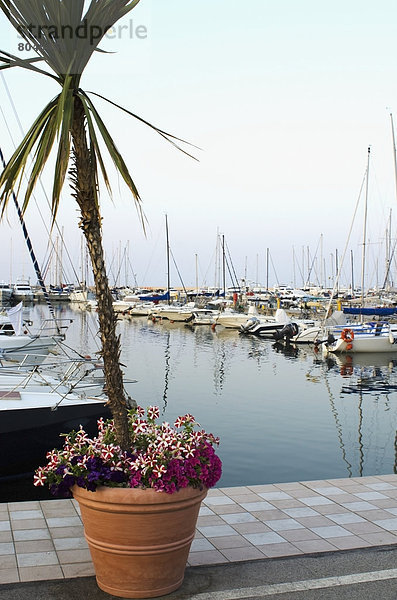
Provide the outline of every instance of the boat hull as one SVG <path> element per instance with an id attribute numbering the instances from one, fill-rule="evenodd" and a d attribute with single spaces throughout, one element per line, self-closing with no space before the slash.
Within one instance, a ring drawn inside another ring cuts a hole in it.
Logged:
<path id="1" fill-rule="evenodd" d="M 89 435 L 95 435 L 97 431 L 97 420 L 101 417 L 110 418 L 109 409 L 105 407 L 103 402 L 82 401 L 78 403 L 71 403 L 67 406 L 59 406 L 55 411 L 48 407 L 9 409 L 0 411 L 0 481 L 32 472 L 39 466 L 45 464 L 46 453 L 53 448 L 62 446 L 61 433 L 66 433 L 82 425 Z"/>

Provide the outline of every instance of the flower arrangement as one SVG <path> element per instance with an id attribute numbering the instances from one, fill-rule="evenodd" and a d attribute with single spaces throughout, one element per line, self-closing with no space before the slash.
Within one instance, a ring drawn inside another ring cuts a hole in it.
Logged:
<path id="1" fill-rule="evenodd" d="M 117 487 L 152 488 L 160 492 L 173 493 L 184 487 L 205 488 L 213 487 L 220 478 L 222 470 L 221 462 L 214 450 L 214 446 L 219 444 L 219 439 L 198 429 L 199 425 L 191 414 L 187 414 L 177 418 L 173 426 L 166 422 L 160 424 L 156 422 L 160 412 L 158 406 L 150 406 L 146 412 L 140 407 L 129 411 L 128 417 L 132 443 L 129 451 L 123 451 L 116 442 L 114 423 L 112 419 L 98 421 L 98 436 L 91 439 L 83 429 L 64 434 L 65 440 L 62 450 L 53 450 L 47 453 L 48 464 L 37 469 L 34 476 L 34 486 L 48 485 L 51 493 L 58 497 L 72 497 L 71 488 L 75 485 L 94 492 L 98 486 Z"/>

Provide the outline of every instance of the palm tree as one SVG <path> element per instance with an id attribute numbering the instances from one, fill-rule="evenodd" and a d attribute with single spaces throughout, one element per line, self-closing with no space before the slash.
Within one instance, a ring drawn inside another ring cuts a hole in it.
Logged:
<path id="1" fill-rule="evenodd" d="M 88 62 L 108 29 L 137 5 L 140 0 L 90 0 L 85 11 L 86 0 L 0 0 L 0 7 L 10 22 L 34 49 L 38 57 L 23 59 L 0 50 L 0 68 L 21 67 L 55 80 L 61 87 L 61 92 L 47 104 L 36 119 L 8 162 L 0 176 L 0 205 L 2 217 L 14 190 L 18 195 L 25 172 L 29 170 L 22 208 L 24 212 L 40 175 L 54 147 L 57 153 L 53 180 L 52 203 L 52 218 L 56 217 L 62 188 L 68 171 L 74 196 L 80 210 L 80 226 L 85 236 L 91 260 L 96 292 L 102 356 L 108 401 L 114 419 L 118 443 L 126 450 L 129 444 L 127 421 L 128 406 L 120 364 L 120 339 L 116 332 L 116 322 L 104 259 L 99 198 L 99 179 L 100 173 L 109 193 L 111 188 L 98 140 L 104 144 L 117 170 L 130 190 L 144 225 L 140 196 L 127 167 L 106 126 L 97 111 L 89 94 L 80 87 L 81 77 Z M 176 146 L 174 137 L 126 111 L 147 124 Z M 27 163 L 29 158 L 33 159 L 28 170 Z"/>

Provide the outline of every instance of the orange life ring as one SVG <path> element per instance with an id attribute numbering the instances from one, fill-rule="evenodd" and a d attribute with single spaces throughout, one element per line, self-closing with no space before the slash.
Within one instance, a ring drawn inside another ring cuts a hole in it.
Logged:
<path id="1" fill-rule="evenodd" d="M 352 344 L 354 337 L 354 332 L 352 329 L 346 328 L 342 330 L 341 335 L 341 339 L 345 341 L 345 342 L 351 347 L 347 349 L 350 349 L 352 348 Z"/>

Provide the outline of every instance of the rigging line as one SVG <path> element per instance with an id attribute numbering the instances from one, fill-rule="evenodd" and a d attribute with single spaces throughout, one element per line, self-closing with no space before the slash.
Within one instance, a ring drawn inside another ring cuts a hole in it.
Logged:
<path id="1" fill-rule="evenodd" d="M 128 264 L 130 268 L 132 275 L 134 279 L 135 287 L 139 288 L 135 272 L 134 271 L 132 263 L 129 257 L 128 258 Z"/>
<path id="2" fill-rule="evenodd" d="M 331 295 L 328 303 L 327 310 L 325 311 L 324 322 L 328 315 L 330 311 L 333 298 L 338 285 L 340 276 L 351 235 L 359 204 L 362 193 L 367 176 L 367 170 L 366 168 L 362 182 L 354 211 L 353 216 L 348 235 L 342 257 L 340 265 L 334 283 Z"/>
<path id="3" fill-rule="evenodd" d="M 16 109 L 16 108 L 3 72 L 0 72 L 1 77 L 15 117 L 22 135 L 25 136 L 24 131 Z M 37 209 L 46 231 L 50 240 L 50 233 L 48 229 L 35 197 L 33 193 L 33 196 Z M 65 247 L 65 251 L 72 267 L 72 269 L 76 278 L 76 281 L 78 281 L 78 277 L 76 272 L 70 255 L 66 246 Z M 39 181 L 42 191 L 47 202 L 48 207 L 50 208 L 50 203 L 44 186 L 39 176 Z M 11 132 L 9 128 L 3 112 L 0 107 L 3 117 L 6 123 L 7 128 L 12 142 L 15 148 L 17 148 Z M 54 224 L 59 234 L 60 230 L 57 222 L 55 219 Z M 52 245 L 53 245 L 52 239 L 51 241 Z"/>
<path id="4" fill-rule="evenodd" d="M 181 283 L 184 291 L 187 297 L 187 292 L 183 281 L 179 270 L 172 252 L 171 248 L 169 248 L 172 259 L 173 259 L 174 265 L 176 269 Z"/>
<path id="5" fill-rule="evenodd" d="M 269 251 L 269 255 L 270 259 L 273 269 L 276 279 L 278 287 L 280 285 L 279 282 L 278 278 L 273 261 L 272 257 Z"/>
<path id="6" fill-rule="evenodd" d="M 55 315 L 54 309 L 51 302 L 44 282 L 42 276 L 39 264 L 38 264 L 33 248 L 26 226 L 22 212 L 20 208 L 14 191 L 12 191 L 12 196 L 17 212 L 22 228 L 24 237 L 27 244 L 28 248 L 33 264 L 39 284 L 43 292 L 45 300 L 47 304 L 52 317 L 55 323 L 57 330 L 58 334 L 60 334 L 60 330 Z M 6 164 L 1 148 L 0 149 L 0 159 L 3 165 L 3 168 L 5 168 Z"/>
<path id="7" fill-rule="evenodd" d="M 226 241 L 226 248 L 230 261 L 231 266 L 232 268 L 235 279 L 236 285 L 239 289 L 240 291 L 240 286 L 238 282 L 237 274 L 236 274 L 234 266 L 229 249 Z"/>

